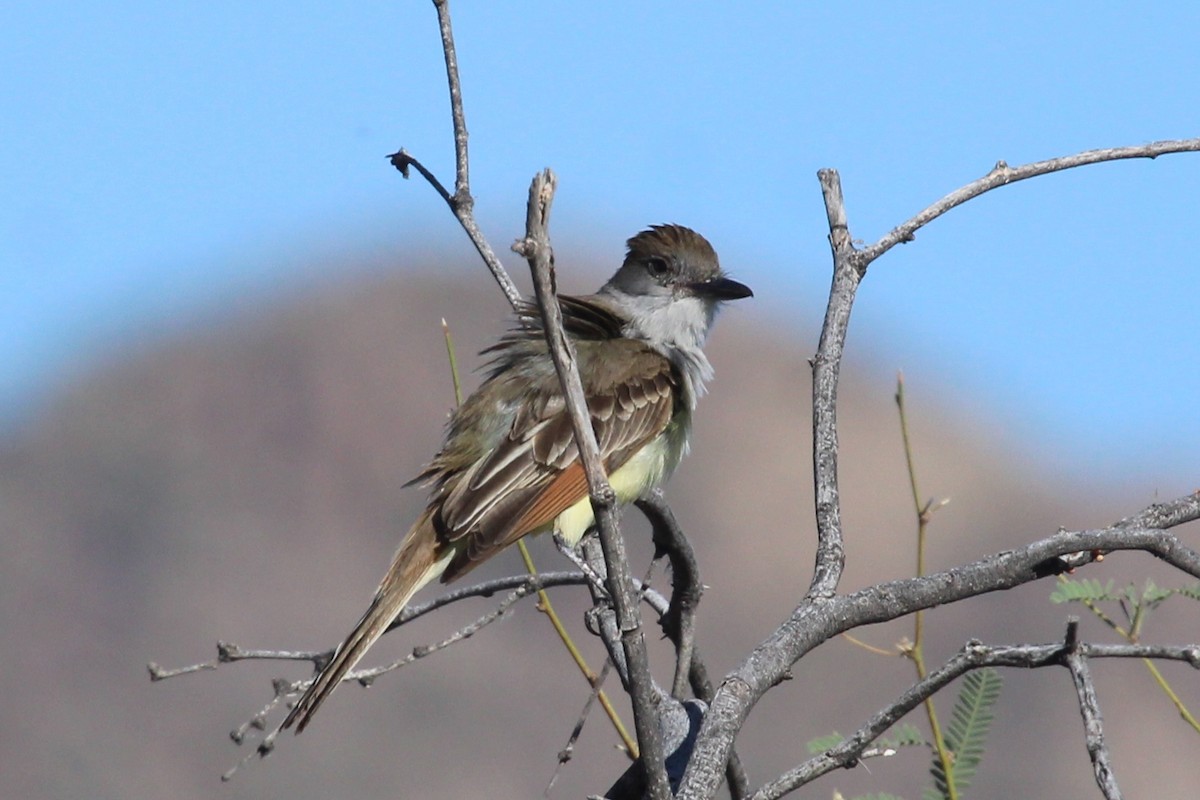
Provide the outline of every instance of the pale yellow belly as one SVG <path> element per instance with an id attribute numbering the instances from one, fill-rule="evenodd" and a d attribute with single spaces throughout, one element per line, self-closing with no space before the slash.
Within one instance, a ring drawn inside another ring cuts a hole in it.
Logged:
<path id="1" fill-rule="evenodd" d="M 686 433 L 672 425 L 664 433 L 648 444 L 621 467 L 609 476 L 609 481 L 621 505 L 632 502 L 662 483 L 676 467 L 683 453 Z M 554 522 L 554 530 L 571 546 L 576 545 L 594 522 L 594 516 L 589 497 L 585 497 L 560 514 Z"/>

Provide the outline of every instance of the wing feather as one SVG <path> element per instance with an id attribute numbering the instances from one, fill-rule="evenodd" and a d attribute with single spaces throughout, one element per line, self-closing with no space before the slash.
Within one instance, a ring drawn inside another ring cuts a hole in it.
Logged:
<path id="1" fill-rule="evenodd" d="M 493 451 L 448 488 L 439 511 L 439 528 L 450 540 L 466 539 L 466 545 L 447 569 L 442 581 L 453 580 L 522 536 L 548 524 L 587 495 L 588 488 L 574 440 L 572 426 L 554 379 L 546 400 L 526 401 L 514 418 L 512 428 Z M 585 387 L 592 424 L 609 474 L 623 466 L 631 456 L 661 433 L 673 417 L 679 382 L 668 359 L 643 343 L 628 339 L 576 343 L 583 373 L 591 378 Z M 610 348 L 598 355 L 597 347 Z M 586 361 L 603 357 L 603 363 Z"/>

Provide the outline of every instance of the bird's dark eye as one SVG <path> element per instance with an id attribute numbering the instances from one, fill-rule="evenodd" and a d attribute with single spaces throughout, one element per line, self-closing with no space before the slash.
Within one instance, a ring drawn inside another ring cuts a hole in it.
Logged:
<path id="1" fill-rule="evenodd" d="M 670 269 L 668 262 L 664 258 L 657 256 L 648 257 L 647 263 L 647 267 L 650 273 L 656 277 L 661 277 L 666 275 Z"/>

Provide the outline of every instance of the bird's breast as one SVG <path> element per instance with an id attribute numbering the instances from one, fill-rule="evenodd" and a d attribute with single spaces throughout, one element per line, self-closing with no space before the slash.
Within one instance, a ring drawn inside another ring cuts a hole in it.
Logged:
<path id="1" fill-rule="evenodd" d="M 670 476 L 687 450 L 691 413 L 686 408 L 678 411 L 660 435 L 646 444 L 624 464 L 607 477 L 620 505 L 633 502 L 663 484 Z M 560 514 L 554 525 L 556 532 L 572 546 L 576 545 L 595 520 L 589 497 L 585 497 Z"/>

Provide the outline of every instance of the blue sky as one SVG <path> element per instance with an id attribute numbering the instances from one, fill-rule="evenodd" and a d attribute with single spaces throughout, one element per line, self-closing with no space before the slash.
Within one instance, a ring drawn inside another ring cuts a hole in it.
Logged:
<path id="1" fill-rule="evenodd" d="M 829 258 L 816 169 L 833 166 L 841 171 L 853 235 L 867 242 L 1002 159 L 1015 164 L 1094 148 L 1200 135 L 1200 5 L 1168 2 L 1130 12 L 1112 3 L 505 3 L 460 1 L 453 6 L 470 128 L 478 218 L 501 249 L 521 231 L 528 179 L 547 164 L 561 177 L 554 221 L 560 264 L 568 268 L 573 247 L 618 258 L 622 239 L 650 222 L 677 221 L 698 228 L 717 244 L 727 268 L 755 287 L 764 311 L 810 353 L 828 284 Z M 401 254 L 456 243 L 466 270 L 477 270 L 449 215 L 423 184 L 401 181 L 382 158 L 403 144 L 450 183 L 453 160 L 440 46 L 429 2 L 126 3 L 9 3 L 0 18 L 0 431 L 27 417 L 71 374 L 179 325 L 255 304 L 319 277 L 320 255 L 358 249 Z M 1200 328 L 1195 320 L 1200 276 L 1193 244 L 1200 214 L 1200 154 L 1091 167 L 1003 189 L 953 212 L 874 265 L 860 297 L 850 345 L 873 345 L 880 363 L 922 370 L 1002 429 L 1043 440 L 1054 462 L 1120 480 L 1194 479 L 1200 460 Z"/>

